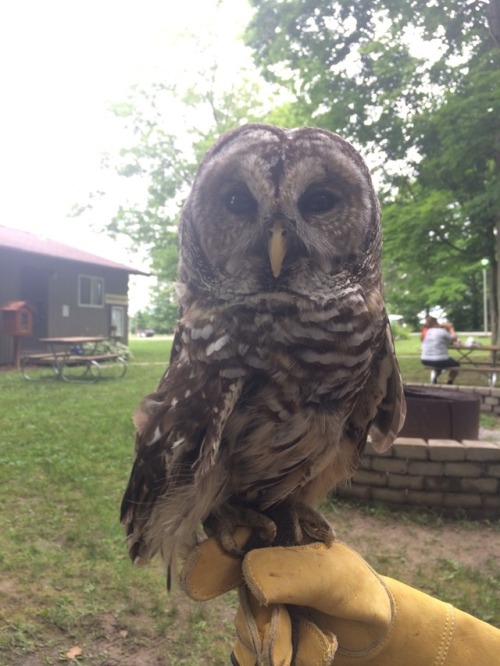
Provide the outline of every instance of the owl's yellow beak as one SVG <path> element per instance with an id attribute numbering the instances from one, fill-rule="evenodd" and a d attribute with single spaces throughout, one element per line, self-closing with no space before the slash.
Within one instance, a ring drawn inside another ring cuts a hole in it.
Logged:
<path id="1" fill-rule="evenodd" d="M 286 253 L 286 247 L 285 236 L 286 232 L 283 228 L 280 222 L 276 221 L 270 230 L 270 236 L 268 244 L 268 251 L 273 275 L 276 279 L 280 274 L 283 260 Z"/>

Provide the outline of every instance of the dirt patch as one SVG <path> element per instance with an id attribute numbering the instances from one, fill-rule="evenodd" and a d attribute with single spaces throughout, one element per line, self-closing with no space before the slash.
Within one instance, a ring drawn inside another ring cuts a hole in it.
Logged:
<path id="1" fill-rule="evenodd" d="M 478 436 L 480 441 L 487 441 L 495 443 L 500 444 L 500 431 L 495 429 L 489 429 L 484 427 L 480 427 Z"/>
<path id="2" fill-rule="evenodd" d="M 442 520 L 434 515 L 422 513 L 413 515 L 411 513 L 389 512 L 385 515 L 371 515 L 366 509 L 341 503 L 339 509 L 330 513 L 329 518 L 336 528 L 337 536 L 355 548 L 369 561 L 378 566 L 377 561 L 390 562 L 392 553 L 393 559 L 402 559 L 409 569 L 427 564 L 431 561 L 448 560 L 473 568 L 484 569 L 490 561 L 500 561 L 500 530 L 498 524 L 483 522 Z M 394 575 L 391 571 L 380 570 L 381 574 Z M 419 520 L 426 521 L 431 524 L 419 524 Z"/>

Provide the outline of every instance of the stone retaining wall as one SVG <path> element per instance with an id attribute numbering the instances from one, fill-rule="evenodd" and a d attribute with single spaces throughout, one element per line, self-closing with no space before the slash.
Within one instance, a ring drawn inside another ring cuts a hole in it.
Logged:
<path id="1" fill-rule="evenodd" d="M 480 408 L 482 412 L 494 414 L 500 416 L 500 388 L 496 388 L 469 386 L 440 384 L 439 385 L 423 383 L 425 384 L 413 384 L 411 385 L 426 387 L 435 389 L 437 385 L 441 389 L 448 391 L 456 391 L 476 394 L 480 396 L 481 402 Z"/>
<path id="2" fill-rule="evenodd" d="M 480 441 L 429 440 L 405 438 L 399 438 L 389 450 L 380 454 L 368 443 L 360 468 L 349 485 L 338 489 L 337 496 L 364 501 L 445 509 L 455 512 L 462 512 L 471 516 L 495 518 L 500 517 L 500 444 Z M 496 393 L 500 397 L 500 389 L 486 389 Z M 480 393 L 486 398 L 495 396 Z M 453 391 L 462 387 L 449 387 Z"/>

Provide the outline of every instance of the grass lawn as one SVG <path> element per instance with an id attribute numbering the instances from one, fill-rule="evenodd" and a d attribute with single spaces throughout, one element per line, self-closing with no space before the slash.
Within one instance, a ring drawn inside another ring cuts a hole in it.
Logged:
<path id="1" fill-rule="evenodd" d="M 180 666 L 227 663 L 233 636 L 232 619 L 236 605 L 234 594 L 207 604 L 193 604 L 180 595 L 167 596 L 159 565 L 137 570 L 129 561 L 117 512 L 133 458 L 133 431 L 131 416 L 140 398 L 155 387 L 168 357 L 170 342 L 164 338 L 131 340 L 133 355 L 125 378 L 93 384 L 70 384 L 53 381 L 32 383 L 22 380 L 17 372 L 0 372 L 0 390 L 2 409 L 0 436 L 0 661 L 1 665 L 32 666 L 72 663 L 106 666 Z M 381 572 L 410 582 L 500 626 L 500 561 L 498 524 L 446 520 L 435 514 L 390 513 L 382 507 L 365 508 L 344 502 L 332 502 L 327 509 L 341 537 L 359 549 Z M 419 358 L 400 358 L 404 377 L 409 381 L 418 381 Z"/>

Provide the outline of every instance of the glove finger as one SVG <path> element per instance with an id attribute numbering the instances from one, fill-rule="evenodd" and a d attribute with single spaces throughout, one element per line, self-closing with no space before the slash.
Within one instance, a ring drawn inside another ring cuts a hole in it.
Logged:
<path id="1" fill-rule="evenodd" d="M 338 646 L 336 638 L 331 632 L 322 630 L 312 622 L 296 613 L 293 623 L 285 606 L 273 604 L 268 606 L 260 606 L 255 598 L 251 596 L 245 588 L 240 588 L 240 603 L 235 622 L 238 638 L 234 648 L 234 656 L 238 666 L 255 666 L 256 663 L 260 664 L 286 666 L 292 662 L 294 643 L 298 648 L 293 662 L 295 666 L 331 666 Z M 292 630 L 296 633 L 292 642 Z"/>
<path id="2" fill-rule="evenodd" d="M 235 646 L 234 651 L 237 660 L 242 666 L 260 664 L 265 664 L 271 666 L 287 666 L 291 664 L 293 654 L 292 637 L 292 623 L 286 607 L 280 604 L 274 604 L 262 607 L 242 585 L 239 589 L 240 604 L 235 620 L 236 631 L 239 639 Z"/>
<path id="3" fill-rule="evenodd" d="M 333 663 L 334 657 L 338 647 L 338 643 L 334 634 L 328 631 L 323 631 L 315 624 L 304 618 L 300 618 L 299 622 L 296 624 L 295 629 L 298 633 L 296 642 L 298 646 L 297 653 L 295 657 L 294 666 L 309 666 L 314 663 L 317 666 L 329 666 Z"/>
<path id="4" fill-rule="evenodd" d="M 241 569 L 242 560 L 238 557 L 232 555 L 225 551 L 215 538 L 210 537 L 199 544 L 191 551 L 187 558 L 181 573 L 180 582 L 182 588 L 189 597 L 197 601 L 205 601 L 216 597 L 240 585 L 243 581 Z M 246 528 L 238 528 L 233 536 L 238 547 L 243 547 L 251 534 L 250 530 Z"/>

